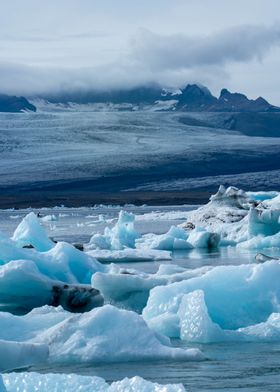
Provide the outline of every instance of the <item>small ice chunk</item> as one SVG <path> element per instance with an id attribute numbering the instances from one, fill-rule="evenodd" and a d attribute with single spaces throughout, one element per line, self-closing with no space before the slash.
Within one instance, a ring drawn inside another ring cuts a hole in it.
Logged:
<path id="1" fill-rule="evenodd" d="M 18 226 L 15 231 L 13 235 L 12 240 L 16 242 L 19 247 L 22 247 L 27 245 L 31 245 L 37 250 L 41 252 L 47 251 L 54 247 L 54 242 L 50 240 L 46 233 L 44 229 L 40 224 L 39 220 L 33 212 L 30 212 L 22 221 Z"/>
<path id="2" fill-rule="evenodd" d="M 94 234 L 90 241 L 89 248 L 119 250 L 127 248 L 135 248 L 135 242 L 139 235 L 134 228 L 135 216 L 131 213 L 121 210 L 119 214 L 118 220 L 116 224 L 113 228 L 106 227 L 103 234 Z"/>

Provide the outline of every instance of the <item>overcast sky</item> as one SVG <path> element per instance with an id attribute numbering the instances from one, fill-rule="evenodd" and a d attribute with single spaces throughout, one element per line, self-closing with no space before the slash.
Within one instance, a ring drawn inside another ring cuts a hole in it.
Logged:
<path id="1" fill-rule="evenodd" d="M 233 91 L 243 92 L 253 99 L 261 95 L 280 106 L 279 72 L 280 68 L 280 0 L 47 0 L 1 0 L 0 25 L 0 92 L 31 95 L 38 93 L 71 89 L 126 87 L 155 81 L 164 86 L 181 86 L 189 82 L 198 82 L 207 85 L 216 96 L 221 88 L 226 87 Z"/>

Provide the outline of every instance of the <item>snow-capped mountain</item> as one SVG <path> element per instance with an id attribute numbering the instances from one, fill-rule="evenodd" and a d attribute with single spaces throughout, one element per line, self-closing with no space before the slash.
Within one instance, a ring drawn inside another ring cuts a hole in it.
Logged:
<path id="1" fill-rule="evenodd" d="M 175 88 L 163 88 L 155 84 L 148 86 L 144 86 L 127 89 L 111 90 L 103 91 L 71 92 L 33 97 L 29 97 L 29 101 L 25 98 L 0 95 L 0 111 L 5 112 L 20 112 L 26 110 L 36 111 L 36 109 L 44 111 L 110 111 L 136 111 L 140 110 L 159 111 L 207 112 L 279 112 L 280 108 L 272 105 L 261 96 L 255 100 L 248 99 L 246 95 L 239 93 L 232 93 L 226 89 L 222 89 L 218 98 L 213 95 L 207 87 L 197 84 L 189 84 L 185 87 L 181 89 Z"/>
<path id="2" fill-rule="evenodd" d="M 248 99 L 245 94 L 237 93 L 232 93 L 226 89 L 222 89 L 218 98 L 213 95 L 207 87 L 197 84 L 189 84 L 185 87 L 181 89 L 175 88 L 163 88 L 154 84 L 149 86 L 136 87 L 131 89 L 124 89 L 105 91 L 73 92 L 69 92 L 61 94 L 41 96 L 33 101 L 35 105 L 42 109 L 46 109 L 46 104 L 49 104 L 49 109 L 72 110 L 78 110 L 81 104 L 83 110 L 135 111 L 140 110 L 165 111 L 204 112 L 269 112 L 280 111 L 280 108 L 272 105 L 263 98 L 260 97 L 255 100 Z"/>

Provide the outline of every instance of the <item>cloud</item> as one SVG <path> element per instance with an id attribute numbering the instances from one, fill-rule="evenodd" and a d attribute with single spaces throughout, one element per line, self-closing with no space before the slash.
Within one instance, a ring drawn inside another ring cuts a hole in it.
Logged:
<path id="1" fill-rule="evenodd" d="M 152 69 L 183 69 L 204 66 L 211 66 L 215 65 L 223 66 L 231 62 L 246 62 L 255 59 L 262 59 L 271 48 L 280 45 L 280 25 L 276 24 L 270 27 L 244 25 L 223 30 L 213 34 L 200 37 L 191 37 L 183 35 L 175 35 L 165 36 L 153 33 L 147 30 L 141 30 L 131 43 L 132 48 L 131 52 L 133 57 L 140 62 L 143 62 Z"/>
<path id="2" fill-rule="evenodd" d="M 245 25 L 219 31 L 210 35 L 197 36 L 177 35 L 160 35 L 147 30 L 141 30 L 134 36 L 116 59 L 96 66 L 95 54 L 91 54 L 90 49 L 85 52 L 87 63 L 92 65 L 84 67 L 82 55 L 79 63 L 79 57 L 73 53 L 73 61 L 71 61 L 71 46 L 68 47 L 66 64 L 55 64 L 55 58 L 51 51 L 44 53 L 44 57 L 53 65 L 48 66 L 42 61 L 38 66 L 33 63 L 10 61 L 0 62 L 0 92 L 16 94 L 30 95 L 54 93 L 68 91 L 98 89 L 125 88 L 155 82 L 165 86 L 179 86 L 189 82 L 201 82 L 211 87 L 218 84 L 223 84 L 228 79 L 227 66 L 236 63 L 247 63 L 252 60 L 262 60 L 270 50 L 280 45 L 280 25 L 276 24 L 270 27 Z M 98 35 L 98 32 L 91 32 L 84 34 L 68 34 L 65 38 L 67 42 L 71 41 L 80 40 Z M 60 53 L 63 59 L 63 46 Z"/>

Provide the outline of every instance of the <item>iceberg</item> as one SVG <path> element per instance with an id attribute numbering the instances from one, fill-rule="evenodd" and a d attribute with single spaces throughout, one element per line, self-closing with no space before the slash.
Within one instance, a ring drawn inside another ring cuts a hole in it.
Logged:
<path id="1" fill-rule="evenodd" d="M 187 269 L 173 265 L 167 265 L 161 264 L 156 274 L 150 274 L 128 269 L 121 269 L 115 270 L 111 267 L 110 271 L 106 273 L 98 272 L 92 276 L 92 286 L 99 290 L 107 303 L 109 303 L 139 312 L 144 308 L 147 302 L 149 295 L 151 289 L 157 286 L 163 286 L 178 281 L 186 280 L 194 277 L 195 276 L 201 276 L 213 267 L 204 267 L 196 269 Z"/>
<path id="2" fill-rule="evenodd" d="M 33 249 L 18 249 L 13 241 L 8 240 L 6 241 L 0 241 L 0 259 L 3 265 L 0 265 L 0 282 L 1 286 L 0 299 L 0 309 L 18 313 L 25 313 L 31 310 L 35 307 L 39 307 L 47 304 L 56 306 L 61 305 L 66 309 L 73 311 L 84 311 L 103 304 L 103 298 L 98 291 L 90 286 L 92 276 L 97 270 L 104 271 L 106 267 L 99 263 L 91 257 L 79 251 L 72 246 L 66 243 L 59 243 L 48 252 L 38 252 Z"/>
<path id="3" fill-rule="evenodd" d="M 197 227 L 191 231 L 188 237 L 188 241 L 192 246 L 194 248 L 209 248 L 207 249 L 217 248 L 219 244 L 220 240 L 220 235 L 216 233 L 210 232 L 209 232 L 203 228 Z"/>
<path id="4" fill-rule="evenodd" d="M 182 349 L 172 347 L 169 339 L 151 330 L 141 316 L 133 312 L 116 308 L 109 304 L 82 314 L 72 314 L 60 308 L 43 307 L 35 310 L 23 316 L 15 316 L 8 313 L 0 313 L 0 322 L 1 326 L 0 339 L 7 341 L 42 344 L 47 345 L 49 350 L 48 363 L 54 363 L 66 365 L 76 363 L 89 363 L 135 361 L 144 360 L 202 360 L 205 356 L 197 349 Z"/>
<path id="5" fill-rule="evenodd" d="M 203 236 L 207 240 L 207 233 L 201 234 L 201 242 L 198 238 L 196 231 L 200 232 L 203 229 L 208 231 L 209 240 L 213 247 L 220 246 L 237 246 L 243 248 L 258 249 L 274 247 L 280 247 L 280 198 L 279 194 L 265 197 L 263 194 L 261 200 L 257 200 L 242 190 L 233 187 L 225 188 L 221 185 L 218 192 L 210 198 L 210 202 L 196 210 L 189 213 L 188 220 L 180 226 L 187 230 L 191 229 L 188 238 L 188 242 L 194 247 L 198 247 L 202 242 Z M 196 240 L 191 240 L 193 236 Z"/>
<path id="6" fill-rule="evenodd" d="M 205 304 L 210 319 L 222 329 L 234 330 L 265 322 L 272 313 L 278 312 L 280 300 L 280 288 L 278 283 L 280 278 L 280 263 L 276 260 L 270 260 L 262 264 L 257 264 L 234 266 L 221 266 L 215 267 L 201 276 L 163 286 L 159 286 L 152 289 L 146 306 L 143 311 L 143 317 L 151 328 L 170 337 L 181 337 L 177 334 L 180 329 L 180 321 L 184 312 L 188 314 L 185 318 L 192 317 L 189 313 L 195 314 L 197 306 L 199 308 L 198 315 L 203 318 L 203 325 L 207 325 L 209 319 L 205 315 L 205 309 L 202 305 L 201 295 L 183 297 L 198 290 L 203 291 Z"/>
<path id="7" fill-rule="evenodd" d="M 210 197 L 209 203 L 193 211 L 189 212 L 187 220 L 185 223 L 181 224 L 181 227 L 188 229 L 189 228 L 202 227 L 213 232 L 221 232 L 223 227 L 228 224 L 232 224 L 241 221 L 247 215 L 251 205 L 253 203 L 249 198 L 244 191 L 233 187 L 226 188 L 220 185 L 218 192 Z"/>
<path id="8" fill-rule="evenodd" d="M 50 250 L 56 244 L 50 240 L 40 223 L 34 212 L 30 212 L 22 221 L 18 226 L 15 231 L 13 235 L 12 240 L 16 242 L 19 247 L 30 246 L 34 247 L 38 251 L 42 252 Z"/>
<path id="9" fill-rule="evenodd" d="M 280 313 L 272 313 L 266 321 L 256 324 L 234 330 L 223 329 L 216 323 L 212 321 L 205 303 L 204 294 L 200 289 L 183 296 L 179 309 L 178 314 L 180 321 L 180 338 L 189 342 L 207 343 L 233 341 L 238 342 L 271 342 L 280 340 Z"/>
<path id="10" fill-rule="evenodd" d="M 134 228 L 135 216 L 131 213 L 121 210 L 119 214 L 118 220 L 116 224 L 113 228 L 106 227 L 103 234 L 94 234 L 90 240 L 88 247 L 88 249 L 100 249 L 121 250 L 127 248 L 135 248 L 135 242 L 139 235 Z"/>
<path id="11" fill-rule="evenodd" d="M 77 283 L 90 284 L 92 274 L 98 271 L 106 271 L 107 267 L 101 264 L 95 259 L 89 255 L 76 249 L 75 247 L 65 242 L 58 242 L 51 250 L 44 252 L 39 252 L 34 249 L 22 249 L 17 247 L 14 241 L 8 240 L 0 240 L 0 264 L 6 264 L 13 260 L 30 260 L 34 262 L 38 268 L 39 271 L 51 279 L 73 284 Z"/>
<path id="12" fill-rule="evenodd" d="M 169 251 L 178 250 L 192 249 L 193 247 L 188 241 L 188 233 L 183 229 L 179 227 L 172 226 L 167 233 L 159 235 L 154 234 L 150 233 L 143 236 L 137 240 L 137 247 L 141 249 L 145 249 L 145 248 L 161 250 Z"/>
<path id="13" fill-rule="evenodd" d="M 104 379 L 94 376 L 82 376 L 74 374 L 40 374 L 32 372 L 28 373 L 13 373 L 3 375 L 4 384 L 0 376 L 0 392 L 11 392 L 20 391 L 31 392 L 37 391 L 44 392 L 62 392 L 60 391 L 75 392 L 79 391 L 82 392 L 186 392 L 182 384 L 169 384 L 163 385 L 144 380 L 143 378 L 136 376 L 132 378 L 126 378 L 120 381 L 113 382 L 111 385 L 107 384 Z"/>

